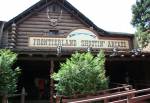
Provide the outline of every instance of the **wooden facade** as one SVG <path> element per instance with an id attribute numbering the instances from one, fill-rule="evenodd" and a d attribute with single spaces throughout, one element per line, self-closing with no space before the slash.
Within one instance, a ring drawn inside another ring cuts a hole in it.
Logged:
<path id="1" fill-rule="evenodd" d="M 134 38 L 133 34 L 123 33 L 112 32 L 108 32 L 98 27 L 91 21 L 79 11 L 75 8 L 68 2 L 65 0 L 42 0 L 37 3 L 25 11 L 14 18 L 7 22 L 0 22 L 1 31 L 0 32 L 0 48 L 8 48 L 15 52 L 19 54 L 18 57 L 19 57 L 16 65 L 18 65 L 23 69 L 24 73 L 20 81 L 20 85 L 28 89 L 28 85 L 24 83 L 29 80 L 28 75 L 32 76 L 35 72 L 39 72 L 35 75 L 39 78 L 45 78 L 49 79 L 49 74 L 53 73 L 53 72 L 58 70 L 59 66 L 59 62 L 64 62 L 66 58 L 68 58 L 73 53 L 77 50 L 83 52 L 87 51 L 88 46 L 83 48 L 82 47 L 76 48 L 70 47 L 68 48 L 61 46 L 61 55 L 57 55 L 58 51 L 57 50 L 59 45 L 52 47 L 30 47 L 29 42 L 30 37 L 51 38 L 55 39 L 56 38 L 66 39 L 70 33 L 76 30 L 81 29 L 89 31 L 93 33 L 97 38 L 97 40 L 109 41 L 127 41 L 127 48 L 122 48 L 124 49 L 118 48 L 117 56 L 116 54 L 114 59 L 109 56 L 114 53 L 113 49 L 118 47 L 113 45 L 111 48 L 104 47 L 101 49 L 104 49 L 107 57 L 106 70 L 108 70 L 108 74 L 115 74 L 116 70 L 119 73 L 125 71 L 118 68 L 128 68 L 127 71 L 130 71 L 132 77 L 135 69 L 131 70 L 134 66 L 138 59 L 141 60 L 141 56 L 134 58 L 131 57 L 134 52 L 130 52 L 134 49 Z M 52 103 L 52 97 L 54 89 L 52 80 L 48 80 L 50 87 L 50 93 L 51 103 Z M 101 48 L 93 48 L 90 46 L 92 49 L 92 53 L 97 53 Z M 114 77 L 115 80 L 118 77 Z M 115 69 L 113 73 L 114 67 Z M 126 65 L 129 64 L 129 66 Z M 81 39 L 83 38 L 78 38 Z M 138 75 L 139 71 L 137 74 Z"/>
<path id="2" fill-rule="evenodd" d="M 16 17 L 5 24 L 6 25 L 3 32 L 2 39 L 2 47 L 6 47 L 11 48 L 17 50 L 32 50 L 32 48 L 29 48 L 28 45 L 28 37 L 31 36 L 52 37 L 56 37 L 60 38 L 60 37 L 64 38 L 72 31 L 76 29 L 80 29 L 82 28 L 91 30 L 97 34 L 99 38 L 108 39 L 115 39 L 119 40 L 120 39 L 124 40 L 124 39 L 129 41 L 130 45 L 130 48 L 134 48 L 131 46 L 133 45 L 132 40 L 132 35 L 126 34 L 118 34 L 107 32 L 99 28 L 95 25 L 88 19 L 82 14 L 74 8 L 67 2 L 62 0 L 55 0 L 57 1 L 52 0 L 45 2 L 44 3 L 44 0 L 38 3 L 21 14 Z M 54 34 L 52 33 L 56 31 L 58 33 Z M 57 23 L 53 25 L 52 22 L 54 22 Z M 51 22 L 50 20 L 55 20 Z"/>

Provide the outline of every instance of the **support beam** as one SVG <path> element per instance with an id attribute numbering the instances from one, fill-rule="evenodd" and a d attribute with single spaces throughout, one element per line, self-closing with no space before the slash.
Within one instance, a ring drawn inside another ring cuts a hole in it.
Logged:
<path id="1" fill-rule="evenodd" d="M 54 81 L 50 78 L 50 103 L 53 103 L 53 97 L 54 85 Z M 54 61 L 52 59 L 50 62 L 51 66 L 50 71 L 50 76 L 51 76 L 54 71 Z"/>
<path id="2" fill-rule="evenodd" d="M 5 22 L 1 22 L 3 23 L 0 25 L 1 26 L 0 29 L 0 48 L 2 45 L 2 40 L 3 34 L 3 30 Z"/>

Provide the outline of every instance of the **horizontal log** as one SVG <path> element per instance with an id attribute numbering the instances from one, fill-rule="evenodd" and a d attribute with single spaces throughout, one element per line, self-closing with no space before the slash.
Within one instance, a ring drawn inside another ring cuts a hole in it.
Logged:
<path id="1" fill-rule="evenodd" d="M 34 17 L 30 18 L 29 17 L 28 21 L 36 21 L 45 22 L 49 22 L 48 18 L 32 18 Z M 68 23 L 81 23 L 79 20 L 75 19 L 61 19 L 61 22 Z"/>
<path id="2" fill-rule="evenodd" d="M 31 32 L 48 32 L 49 31 L 48 27 L 47 29 L 41 28 L 42 29 L 38 28 L 18 28 L 18 31 Z"/>
<path id="3" fill-rule="evenodd" d="M 41 36 L 45 35 L 46 32 L 42 31 L 43 32 L 30 31 L 32 32 L 28 31 L 18 31 L 17 37 L 18 39 L 18 36 L 26 36 L 30 35 Z M 59 33 L 63 35 L 67 35 L 72 31 L 68 30 L 70 31 L 66 30 L 59 30 Z"/>
<path id="4" fill-rule="evenodd" d="M 22 26 L 17 29 L 20 31 L 35 31 L 42 32 L 40 31 L 45 32 L 49 32 L 50 29 L 51 31 L 50 26 L 45 26 L 41 27 L 43 26 L 38 26 L 38 25 L 33 27 L 30 25 L 26 25 L 28 26 Z M 75 26 L 57 26 L 56 28 L 59 30 L 63 30 L 61 29 L 66 30 L 70 30 L 78 28 L 85 28 L 82 26 L 77 26 L 79 27 Z"/>
<path id="5" fill-rule="evenodd" d="M 28 43 L 29 41 L 28 42 L 29 35 L 28 37 L 26 36 L 27 37 L 23 36 L 18 36 L 17 41 L 17 43 L 23 43 L 21 42 Z M 60 35 L 54 36 L 56 35 L 51 36 L 45 35 L 41 35 L 42 37 L 46 36 L 44 37 L 57 37 L 55 38 L 60 37 L 62 37 L 63 39 L 64 35 Z"/>
<path id="6" fill-rule="evenodd" d="M 48 16 L 51 17 L 56 17 L 57 18 L 61 16 L 62 19 L 73 19 L 74 17 L 74 19 L 76 18 L 69 14 L 67 15 L 61 14 L 63 15 L 57 14 L 44 14 L 40 15 L 42 14 L 36 14 L 38 15 L 34 15 L 30 18 L 47 18 Z"/>
<path id="7" fill-rule="evenodd" d="M 64 34 L 60 34 L 54 35 L 43 34 L 39 35 L 35 34 L 24 35 L 22 34 L 18 34 L 17 39 L 17 40 L 20 39 L 27 39 L 32 36 L 35 37 L 57 37 L 55 38 L 59 37 L 63 37 L 67 35 Z"/>
<path id="8" fill-rule="evenodd" d="M 25 39 L 29 37 L 27 36 L 47 36 L 46 32 L 47 33 L 48 32 L 40 31 L 42 32 L 31 31 L 33 32 L 27 31 L 21 31 L 17 32 L 17 39 L 24 38 Z M 131 42 L 132 41 L 128 38 L 114 37 L 106 37 L 108 36 L 104 37 L 104 36 L 99 38 L 104 39 L 109 40 L 107 39 L 112 40 L 117 40 L 115 39 L 120 40 L 128 40 L 130 44 Z M 60 30 L 58 35 L 55 36 L 62 36 L 63 37 L 68 35 L 72 30 L 67 31 L 69 30 Z M 11 36 L 7 37 L 10 39 L 11 39 Z M 52 37 L 55 35 L 51 35 Z"/>
<path id="9" fill-rule="evenodd" d="M 107 102 L 110 103 L 127 103 L 127 99 L 123 99 L 121 100 L 114 101 L 112 102 Z"/>
<path id="10" fill-rule="evenodd" d="M 21 42 L 25 43 L 28 43 L 29 42 L 28 39 L 30 37 L 18 37 L 17 39 L 17 43 L 23 43 Z"/>
<path id="11" fill-rule="evenodd" d="M 42 9 L 44 10 L 40 11 L 40 13 L 47 13 L 47 9 Z M 64 14 L 68 14 L 69 12 L 63 9 L 62 13 Z M 50 13 L 57 14 L 61 12 L 62 11 L 58 12 L 48 12 Z"/>
<path id="12" fill-rule="evenodd" d="M 23 51 L 22 50 L 35 51 L 39 51 L 41 55 L 42 53 L 45 54 L 47 52 L 45 52 L 46 50 L 49 54 L 51 52 L 49 51 L 57 53 L 56 50 L 56 48 L 35 48 L 27 46 L 18 45 L 17 44 L 16 49 Z"/>
<path id="13" fill-rule="evenodd" d="M 28 43 L 24 43 L 20 42 L 15 45 L 20 46 L 26 47 L 27 45 L 28 47 Z"/>
<path id="14" fill-rule="evenodd" d="M 30 41 L 27 39 L 18 39 L 17 41 L 17 45 L 19 43 L 28 43 Z"/>
<path id="15" fill-rule="evenodd" d="M 138 97 L 133 97 L 132 100 L 134 103 L 140 103 L 138 102 L 150 99 L 150 94 L 146 94 L 148 95 L 136 96 Z"/>
<path id="16" fill-rule="evenodd" d="M 19 50 L 20 49 L 22 50 L 27 49 L 25 50 L 30 49 L 28 46 L 21 46 L 17 45 L 16 48 L 17 49 Z"/>
<path id="17" fill-rule="evenodd" d="M 31 32 L 49 32 L 50 29 L 45 27 L 46 28 L 18 28 L 18 31 Z M 67 27 L 57 26 L 58 30 L 73 30 L 77 28 L 75 27 Z"/>
<path id="18" fill-rule="evenodd" d="M 17 34 L 17 38 L 20 37 L 24 37 L 22 38 L 27 37 L 30 35 L 36 34 L 36 36 L 41 35 L 43 35 L 44 32 L 39 32 L 33 31 L 29 32 L 31 31 L 18 31 Z"/>
<path id="19" fill-rule="evenodd" d="M 18 28 L 31 28 L 44 29 L 50 29 L 51 26 L 47 25 L 42 25 L 44 26 L 40 25 L 22 25 Z M 60 29 L 67 28 L 71 29 L 74 28 L 85 28 L 85 26 L 79 25 L 78 26 L 74 25 L 69 25 L 71 26 L 67 25 L 69 26 L 61 25 L 62 26 L 58 25 L 57 28 L 62 28 Z"/>
<path id="20" fill-rule="evenodd" d="M 25 27 L 29 28 L 33 27 L 37 28 L 35 27 L 40 28 L 45 28 L 43 27 L 49 28 L 50 26 L 50 22 L 37 22 L 27 21 L 29 22 L 24 22 L 24 23 L 18 26 L 19 27 Z M 59 23 L 56 25 L 66 27 L 68 26 L 71 27 L 87 27 L 85 25 L 78 23 L 80 24 L 74 23 L 68 23 L 58 22 Z"/>

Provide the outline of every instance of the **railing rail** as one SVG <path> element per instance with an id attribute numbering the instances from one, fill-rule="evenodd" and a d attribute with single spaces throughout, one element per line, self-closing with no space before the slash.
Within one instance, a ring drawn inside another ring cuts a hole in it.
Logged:
<path id="1" fill-rule="evenodd" d="M 105 103 L 140 103 L 142 101 L 146 101 L 144 100 L 150 99 L 150 88 L 145 89 L 137 90 L 133 89 L 129 89 L 125 91 L 121 91 L 119 92 L 113 93 L 102 95 L 101 95 L 94 97 L 90 97 L 75 99 L 68 99 L 64 98 L 64 100 L 62 97 L 62 103 L 86 103 L 99 101 L 103 101 Z M 118 90 L 116 88 L 114 89 L 110 89 L 106 91 L 114 90 Z"/>
<path id="2" fill-rule="evenodd" d="M 119 93 L 111 95 L 99 97 L 90 99 L 82 100 L 70 102 L 66 102 L 69 103 L 81 103 L 92 102 L 105 100 L 108 99 L 106 100 L 112 99 L 117 97 L 121 97 L 131 95 L 132 94 L 132 90 L 124 93 Z"/>
<path id="3" fill-rule="evenodd" d="M 4 97 L 2 98 L 2 102 L 1 100 L 0 102 L 4 103 L 8 103 L 8 98 L 12 97 L 16 97 L 20 96 L 21 97 L 20 102 L 21 103 L 25 103 L 25 97 L 27 94 L 25 92 L 25 88 L 22 88 L 21 94 L 0 94 L 0 96 Z"/>

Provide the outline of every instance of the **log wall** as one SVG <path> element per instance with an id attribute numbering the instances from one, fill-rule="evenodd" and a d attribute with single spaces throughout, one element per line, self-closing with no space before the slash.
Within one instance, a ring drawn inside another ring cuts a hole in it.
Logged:
<path id="1" fill-rule="evenodd" d="M 31 36 L 39 36 L 58 37 L 67 37 L 68 34 L 72 31 L 76 29 L 83 28 L 88 29 L 91 27 L 77 16 L 79 15 L 76 15 L 71 12 L 66 8 L 58 3 L 51 3 L 46 7 L 42 8 L 42 7 L 35 11 L 31 12 L 31 14 L 27 15 L 17 22 L 16 23 L 16 32 L 15 49 L 32 49 L 28 47 L 28 37 Z M 12 28 L 8 28 L 4 33 L 3 39 L 3 46 L 9 46 L 12 41 Z M 128 37 L 110 37 L 107 35 L 105 36 L 104 36 L 98 38 L 111 39 L 125 39 L 129 41 L 132 45 L 132 40 Z M 58 21 L 56 26 L 52 25 L 51 24 L 50 19 L 57 19 Z M 49 34 L 50 31 L 54 31 L 53 30 L 57 31 L 58 29 L 58 33 L 56 34 Z M 98 33 L 95 34 L 99 35 Z M 95 30 L 94 32 L 96 32 Z"/>

